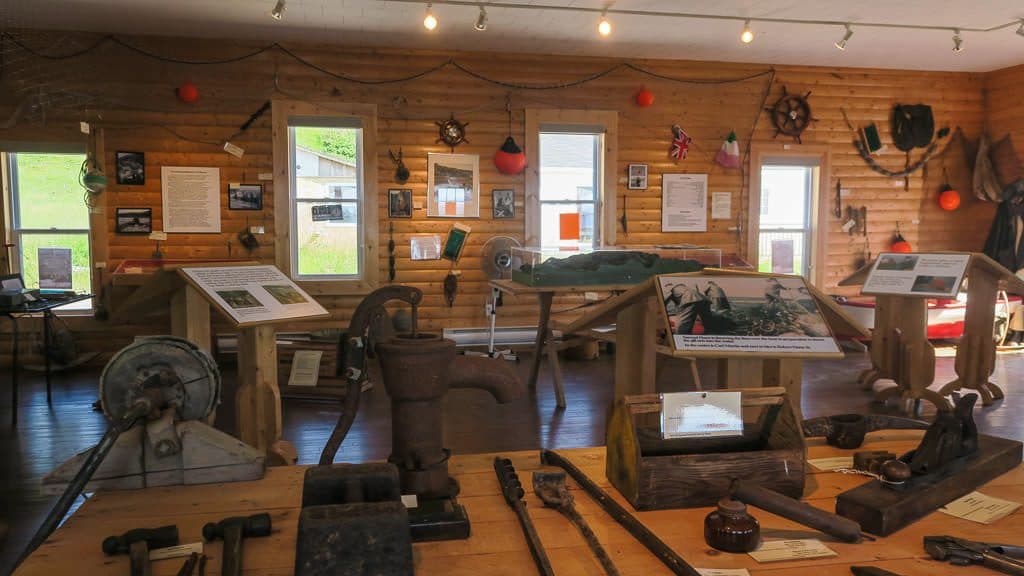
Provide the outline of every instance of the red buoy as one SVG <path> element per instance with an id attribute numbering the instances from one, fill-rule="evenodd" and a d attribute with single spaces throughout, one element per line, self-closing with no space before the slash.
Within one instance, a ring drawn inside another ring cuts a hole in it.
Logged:
<path id="1" fill-rule="evenodd" d="M 496 152 L 493 159 L 495 165 L 499 172 L 506 175 L 516 175 L 521 173 L 525 170 L 527 162 L 526 155 L 515 142 L 512 136 L 508 136 L 502 146 Z"/>
<path id="2" fill-rule="evenodd" d="M 179 100 L 185 103 L 191 104 L 197 102 L 199 97 L 199 91 L 195 84 L 190 81 L 185 81 L 176 89 L 176 93 Z"/>
<path id="3" fill-rule="evenodd" d="M 654 102 L 655 98 L 652 92 L 644 87 L 640 91 L 636 93 L 635 97 L 635 101 L 637 105 L 643 108 L 650 107 Z"/>

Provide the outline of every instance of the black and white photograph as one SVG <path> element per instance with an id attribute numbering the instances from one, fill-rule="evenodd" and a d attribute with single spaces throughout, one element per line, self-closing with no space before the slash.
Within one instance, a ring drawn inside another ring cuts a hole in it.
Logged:
<path id="1" fill-rule="evenodd" d="M 138 152 L 118 151 L 116 154 L 116 181 L 118 185 L 145 185 L 145 158 L 144 153 Z"/>
<path id="2" fill-rule="evenodd" d="M 247 290 L 243 289 L 234 290 L 215 291 L 232 309 L 238 309 L 262 307 L 263 305 L 256 297 Z"/>
<path id="3" fill-rule="evenodd" d="M 411 218 L 413 209 L 412 189 L 388 189 L 389 198 L 388 205 L 390 218 Z"/>
<path id="4" fill-rule="evenodd" d="M 243 184 L 231 183 L 228 189 L 228 208 L 232 210 L 262 210 L 263 206 L 263 188 L 262 184 Z"/>
<path id="5" fill-rule="evenodd" d="M 884 254 L 878 259 L 877 269 L 882 270 L 909 271 L 914 269 L 918 260 L 918 256 L 905 254 Z"/>
<path id="6" fill-rule="evenodd" d="M 801 278 L 758 276 L 666 276 L 659 276 L 659 287 L 676 349 L 716 349 L 737 351 L 812 352 L 832 352 L 838 349 L 812 295 Z M 790 339 L 793 345 L 776 341 Z"/>
<path id="7" fill-rule="evenodd" d="M 643 190 L 648 188 L 648 164 L 629 164 L 628 169 L 628 189 L 635 190 Z"/>
<path id="8" fill-rule="evenodd" d="M 515 200 L 514 189 L 494 189 L 492 192 L 492 215 L 494 219 L 510 219 L 515 217 Z"/>
<path id="9" fill-rule="evenodd" d="M 116 232 L 122 234 L 148 234 L 152 232 L 152 208 L 116 208 Z"/>
<path id="10" fill-rule="evenodd" d="M 958 277 L 954 276 L 946 276 L 920 275 L 915 278 L 910 291 L 916 293 L 939 294 L 946 294 L 955 295 L 957 285 Z"/>

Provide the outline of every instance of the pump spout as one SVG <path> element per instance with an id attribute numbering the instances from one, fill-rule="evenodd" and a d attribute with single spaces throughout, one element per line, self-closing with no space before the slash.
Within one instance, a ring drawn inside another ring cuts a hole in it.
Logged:
<path id="1" fill-rule="evenodd" d="M 449 369 L 449 388 L 478 388 L 489 392 L 498 403 L 505 404 L 515 400 L 522 394 L 522 383 L 518 375 L 508 362 L 491 358 L 467 356 L 457 356 Z"/>

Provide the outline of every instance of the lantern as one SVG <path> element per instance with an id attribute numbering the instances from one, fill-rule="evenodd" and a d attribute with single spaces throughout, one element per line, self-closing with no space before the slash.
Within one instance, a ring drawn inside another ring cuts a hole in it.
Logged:
<path id="1" fill-rule="evenodd" d="M 652 92 L 644 87 L 636 93 L 635 97 L 635 101 L 638 106 L 642 108 L 646 108 L 651 106 L 654 102 L 655 98 Z"/>
<path id="2" fill-rule="evenodd" d="M 199 97 L 199 91 L 195 84 L 190 81 L 185 81 L 176 89 L 176 93 L 179 100 L 185 103 L 191 104 L 197 102 Z"/>
<path id="3" fill-rule="evenodd" d="M 961 202 L 960 193 L 947 184 L 943 186 L 938 198 L 938 201 L 941 208 L 946 211 L 953 211 L 957 209 Z"/>
<path id="4" fill-rule="evenodd" d="M 515 142 L 512 136 L 508 136 L 502 146 L 496 152 L 493 159 L 495 166 L 502 174 L 509 175 L 514 175 L 522 173 L 526 169 L 527 160 L 525 154 Z"/>

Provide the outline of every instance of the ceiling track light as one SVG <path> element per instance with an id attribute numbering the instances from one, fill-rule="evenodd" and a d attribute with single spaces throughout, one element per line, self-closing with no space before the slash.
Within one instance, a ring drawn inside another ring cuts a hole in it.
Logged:
<path id="1" fill-rule="evenodd" d="M 1021 20 L 1020 27 L 1016 30 L 1016 34 L 1020 36 L 1024 37 L 1024 20 Z"/>
<path id="2" fill-rule="evenodd" d="M 599 34 L 603 37 L 609 36 L 612 30 L 612 26 L 607 16 L 607 11 L 602 12 L 600 21 L 598 25 L 598 30 Z"/>
<path id="3" fill-rule="evenodd" d="M 478 16 L 474 25 L 475 30 L 480 31 L 485 31 L 487 28 L 488 19 L 486 11 L 482 3 L 479 8 L 479 12 Z"/>
<path id="4" fill-rule="evenodd" d="M 954 45 L 953 50 L 954 52 L 959 53 L 963 51 L 963 40 L 960 33 L 960 29 L 954 29 L 953 31 L 954 33 L 952 39 Z"/>
<path id="5" fill-rule="evenodd" d="M 841 40 L 834 44 L 836 48 L 842 51 L 846 51 L 847 44 L 854 32 L 849 24 L 845 25 L 845 32 Z"/>
<path id="6" fill-rule="evenodd" d="M 274 19 L 279 21 L 283 19 L 285 8 L 285 0 L 277 0 L 277 1 L 273 9 L 271 10 L 270 15 Z"/>
<path id="7" fill-rule="evenodd" d="M 754 34 L 750 26 L 750 21 L 749 19 L 744 22 L 744 27 L 741 33 L 740 38 L 741 42 L 748 44 L 752 42 L 754 38 Z"/>
<path id="8" fill-rule="evenodd" d="M 426 7 L 426 11 L 423 23 L 424 28 L 430 31 L 432 31 L 437 28 L 438 22 L 437 18 L 433 15 L 432 10 L 432 3 L 428 2 Z"/>

